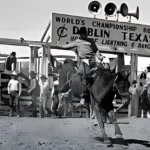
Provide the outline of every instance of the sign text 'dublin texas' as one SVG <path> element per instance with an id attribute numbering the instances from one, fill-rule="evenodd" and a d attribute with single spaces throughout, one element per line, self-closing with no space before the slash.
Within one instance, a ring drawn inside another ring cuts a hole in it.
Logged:
<path id="1" fill-rule="evenodd" d="M 52 16 L 52 45 L 56 45 L 57 41 L 59 40 L 61 44 L 71 43 L 72 42 L 78 38 L 80 37 L 77 33 L 79 29 L 81 26 L 85 26 L 87 28 L 88 36 L 89 38 L 93 38 L 98 46 L 104 50 L 109 51 L 114 51 L 114 48 L 118 48 L 116 49 L 120 52 L 128 53 L 126 52 L 133 52 L 139 54 L 149 54 L 150 56 L 150 27 L 145 25 L 140 25 L 128 23 L 118 22 L 106 20 L 91 18 L 89 18 L 74 16 L 67 15 L 57 14 L 54 13 Z"/>

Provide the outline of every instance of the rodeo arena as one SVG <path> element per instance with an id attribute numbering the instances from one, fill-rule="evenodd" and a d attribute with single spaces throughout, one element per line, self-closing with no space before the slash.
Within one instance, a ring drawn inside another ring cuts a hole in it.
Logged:
<path id="1" fill-rule="evenodd" d="M 97 150 L 104 150 L 108 149 L 117 150 L 150 150 L 150 65 L 143 66 L 143 70 L 138 71 L 139 62 L 138 57 L 150 58 L 150 45 L 149 41 L 150 26 L 141 24 L 131 23 L 133 18 L 139 21 L 139 8 L 135 3 L 136 10 L 130 13 L 128 5 L 123 2 L 119 8 L 113 3 L 107 3 L 104 8 L 105 19 L 99 19 L 98 15 L 102 12 L 102 4 L 98 1 L 92 1 L 86 5 L 91 17 L 76 16 L 68 14 L 52 13 L 51 18 L 42 35 L 40 41 L 34 41 L 26 40 L 23 36 L 19 39 L 4 38 L 0 38 L 0 45 L 13 46 L 28 47 L 30 51 L 30 56 L 19 57 L 15 49 L 10 53 L 0 54 L 0 136 L 0 150 Z M 65 51 L 73 53 L 73 55 L 60 54 L 59 51 Z M 126 17 L 128 22 L 122 22 L 118 20 L 122 17 Z M 125 61 L 127 56 L 131 62 L 127 65 Z M 58 53 L 52 54 L 56 49 Z"/>

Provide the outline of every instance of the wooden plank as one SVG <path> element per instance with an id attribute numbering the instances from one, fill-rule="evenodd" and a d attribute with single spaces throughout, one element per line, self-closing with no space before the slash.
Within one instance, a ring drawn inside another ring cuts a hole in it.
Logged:
<path id="1" fill-rule="evenodd" d="M 137 69 L 138 59 L 138 55 L 136 54 L 131 54 L 131 72 L 130 79 L 132 84 L 133 80 L 137 80 Z M 132 102 L 133 102 L 133 99 L 135 102 L 134 98 L 135 97 L 131 97 L 133 98 L 130 102 L 129 106 L 128 107 L 128 117 L 132 117 L 130 116 L 134 115 L 138 116 L 139 115 L 135 113 L 138 111 L 134 112 L 134 110 L 137 110 L 133 107 L 137 107 L 138 109 L 138 102 L 136 104 L 136 101 L 134 105 Z M 139 99 L 136 100 L 137 102 L 138 100 Z"/>
<path id="2" fill-rule="evenodd" d="M 30 48 L 30 52 L 29 63 L 30 61 L 29 66 L 29 71 L 30 73 L 33 69 L 34 63 L 34 59 L 33 55 L 34 47 L 32 45 Z"/>
<path id="3" fill-rule="evenodd" d="M 0 54 L 0 57 L 8 57 L 10 55 L 6 54 Z"/>
<path id="4" fill-rule="evenodd" d="M 46 42 L 32 41 L 24 40 L 22 43 L 20 39 L 14 39 L 4 38 L 0 38 L 0 44 L 7 45 L 23 46 L 30 46 L 32 45 L 40 47 L 41 46 L 51 46 L 51 50 L 52 49 L 67 50 L 74 51 L 73 49 L 66 49 L 60 48 L 57 46 L 51 45 L 53 44 Z M 127 54 L 124 52 L 118 52 L 118 51 L 116 52 L 112 51 L 114 52 L 110 52 L 103 49 L 99 46 L 98 47 L 99 50 L 100 48 L 101 52 L 111 54 Z M 150 54 L 144 54 L 141 52 L 142 53 L 137 55 L 142 56 L 144 56 L 149 57 L 150 55 Z M 2 58 L 4 56 L 5 58 L 6 56 L 2 54 Z M 131 53 L 128 53 L 128 55 L 131 55 Z M 136 55 L 136 52 L 135 53 Z"/>
<path id="5" fill-rule="evenodd" d="M 51 45 L 51 43 L 42 42 L 36 41 L 30 41 L 24 40 L 22 43 L 21 40 L 15 39 L 1 38 L 0 39 L 0 44 L 8 45 L 23 46 L 28 46 L 32 45 L 37 46 L 45 46 L 43 45 L 47 46 L 45 45 Z"/>
<path id="6" fill-rule="evenodd" d="M 54 58 L 64 58 L 75 59 L 75 56 L 63 55 L 53 55 Z M 17 60 L 22 59 L 29 59 L 29 57 L 17 57 Z M 0 58 L 0 61 L 5 61 L 7 59 L 5 58 Z M 40 55 L 38 58 L 42 58 Z M 48 57 L 47 54 L 46 57 Z"/>
<path id="7" fill-rule="evenodd" d="M 47 43 L 50 39 L 50 36 L 48 36 L 46 40 Z"/>

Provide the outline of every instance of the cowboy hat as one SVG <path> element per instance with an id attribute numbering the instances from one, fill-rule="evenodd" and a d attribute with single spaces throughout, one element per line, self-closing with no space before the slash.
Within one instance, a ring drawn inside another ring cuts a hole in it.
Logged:
<path id="1" fill-rule="evenodd" d="M 40 75 L 42 76 L 39 78 L 43 79 L 47 79 L 48 78 L 44 75 Z"/>
<path id="2" fill-rule="evenodd" d="M 86 27 L 80 27 L 80 28 L 77 33 L 78 34 L 87 34 L 87 30 Z"/>
<path id="3" fill-rule="evenodd" d="M 12 52 L 11 55 L 15 56 L 16 54 L 16 52 Z"/>
<path id="4" fill-rule="evenodd" d="M 14 70 L 11 74 L 11 75 L 16 76 L 17 74 Z"/>

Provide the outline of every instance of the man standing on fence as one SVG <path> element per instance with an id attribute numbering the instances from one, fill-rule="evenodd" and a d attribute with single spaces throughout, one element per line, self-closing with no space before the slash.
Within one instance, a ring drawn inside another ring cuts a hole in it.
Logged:
<path id="1" fill-rule="evenodd" d="M 17 61 L 16 56 L 16 52 L 13 52 L 9 55 L 11 56 L 8 56 L 5 62 L 5 70 L 9 71 L 13 71 L 11 72 L 16 71 L 16 67 Z"/>

